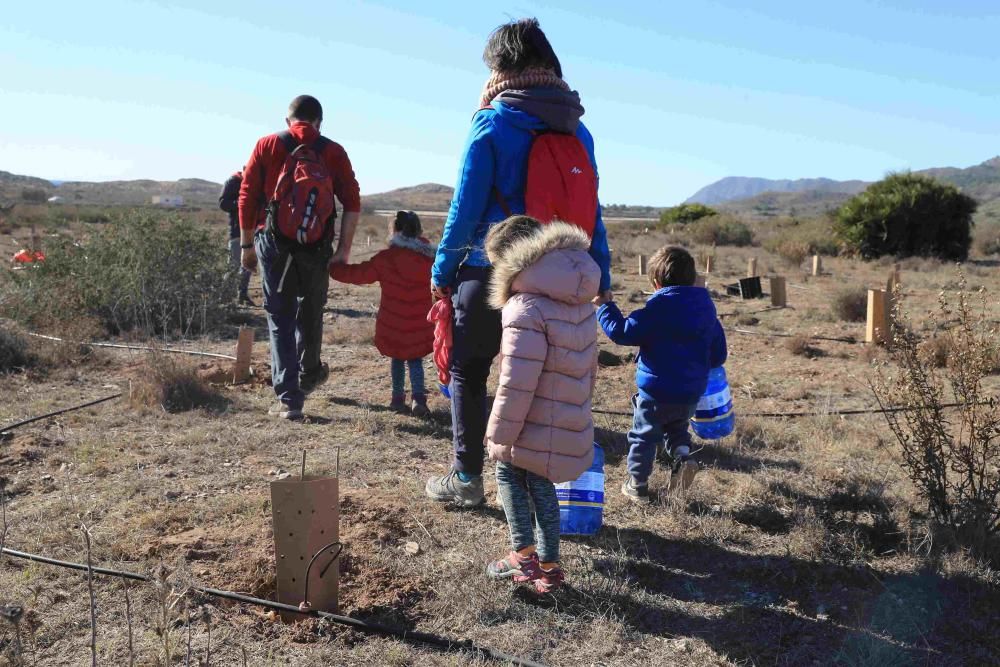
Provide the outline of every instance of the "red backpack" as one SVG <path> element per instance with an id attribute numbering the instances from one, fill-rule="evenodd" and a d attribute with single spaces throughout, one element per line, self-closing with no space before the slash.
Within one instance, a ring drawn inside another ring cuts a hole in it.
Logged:
<path id="1" fill-rule="evenodd" d="M 302 246 L 311 246 L 328 239 L 336 214 L 332 177 L 322 155 L 329 140 L 321 136 L 310 144 L 299 144 L 288 131 L 278 135 L 288 153 L 276 183 L 275 189 L 267 209 L 267 229 L 278 238 L 283 237 Z"/>
<path id="2" fill-rule="evenodd" d="M 576 225 L 592 237 L 595 229 L 598 201 L 598 179 L 585 147 L 575 135 L 548 130 L 531 132 L 534 138 L 528 155 L 525 188 L 525 213 L 545 224 L 557 220 Z M 511 212 L 499 188 L 494 188 L 495 195 L 504 213 L 510 217 Z"/>

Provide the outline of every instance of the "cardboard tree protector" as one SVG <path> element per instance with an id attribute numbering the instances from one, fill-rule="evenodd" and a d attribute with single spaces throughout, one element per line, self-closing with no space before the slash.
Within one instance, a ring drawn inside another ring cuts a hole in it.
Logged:
<path id="1" fill-rule="evenodd" d="M 301 607 L 305 602 L 310 609 L 335 613 L 338 609 L 340 544 L 339 539 L 339 459 L 337 474 L 332 477 L 305 475 L 305 452 L 303 452 L 302 474 L 298 477 L 275 481 L 270 484 L 277 579 L 277 600 L 282 603 Z M 282 613 L 284 620 L 297 620 L 301 616 Z"/>

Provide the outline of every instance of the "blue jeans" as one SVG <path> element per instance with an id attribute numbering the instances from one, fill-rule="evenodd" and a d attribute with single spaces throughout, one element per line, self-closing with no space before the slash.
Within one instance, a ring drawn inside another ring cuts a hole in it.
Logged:
<path id="1" fill-rule="evenodd" d="M 423 358 L 409 360 L 391 359 L 392 396 L 405 396 L 405 385 L 407 366 L 409 370 L 412 397 L 426 397 L 424 375 Z"/>
<path id="2" fill-rule="evenodd" d="M 560 511 L 553 482 L 547 479 L 508 463 L 498 462 L 496 466 L 496 477 L 499 491 L 510 530 L 512 549 L 517 550 L 536 544 L 539 560 L 543 562 L 557 562 L 559 558 L 560 526 Z M 534 522 L 529 504 L 529 497 L 534 503 Z"/>
<path id="3" fill-rule="evenodd" d="M 638 485 L 646 484 L 652 472 L 658 447 L 662 446 L 669 452 L 674 452 L 678 446 L 691 446 L 691 436 L 688 429 L 690 417 L 694 415 L 697 404 L 674 404 L 660 403 L 637 394 L 632 399 L 634 411 L 632 428 L 627 435 L 630 448 L 627 461 L 628 471 Z"/>
<path id="4" fill-rule="evenodd" d="M 273 388 L 279 400 L 290 409 L 302 409 L 305 397 L 300 388 L 300 375 L 317 370 L 319 366 L 322 341 L 323 311 L 327 298 L 329 279 L 328 263 L 332 252 L 328 249 L 291 251 L 266 231 L 255 234 L 255 247 L 261 271 L 263 292 L 263 305 L 267 315 L 270 344 Z"/>

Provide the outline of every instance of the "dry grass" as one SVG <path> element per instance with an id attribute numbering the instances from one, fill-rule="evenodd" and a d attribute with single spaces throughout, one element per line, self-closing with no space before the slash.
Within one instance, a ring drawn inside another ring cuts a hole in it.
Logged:
<path id="1" fill-rule="evenodd" d="M 331 380 L 310 396 L 304 424 L 268 420 L 269 387 L 246 385 L 218 389 L 231 408 L 223 413 L 119 410 L 113 403 L 18 431 L 14 439 L 0 445 L 0 468 L 8 479 L 12 526 L 7 545 L 75 560 L 84 559 L 76 526 L 83 515 L 94 536 L 94 562 L 150 573 L 162 562 L 169 565 L 175 592 L 183 591 L 187 581 L 273 598 L 275 591 L 268 483 L 276 472 L 294 470 L 300 449 L 307 448 L 311 473 L 332 475 L 339 447 L 342 505 L 341 536 L 347 545 L 342 566 L 341 611 L 408 629 L 464 638 L 551 664 L 658 665 L 987 664 L 1000 654 L 1000 579 L 994 567 L 965 555 L 934 550 L 924 504 L 900 467 L 891 434 L 878 416 L 781 420 L 738 417 L 736 434 L 719 443 L 699 443 L 703 469 L 686 497 L 661 494 L 650 508 L 634 507 L 616 492 L 626 472 L 628 417 L 597 415 L 597 439 L 606 447 L 607 498 L 604 530 L 593 538 L 565 538 L 568 590 L 550 600 L 538 600 L 482 576 L 487 561 L 508 549 L 505 519 L 493 502 L 494 478 L 484 478 L 489 504 L 480 510 L 459 511 L 423 500 L 424 480 L 450 463 L 450 433 L 446 402 L 435 393 L 429 422 L 395 414 L 384 408 L 389 394 L 389 364 L 370 345 L 377 289 L 332 285 L 323 358 L 331 367 Z M 199 609 L 212 605 L 211 651 L 214 665 L 486 665 L 467 656 L 448 655 L 319 623 L 280 625 L 258 610 L 186 595 L 174 608 L 170 638 L 183 662 L 191 618 L 202 619 Z M 796 410 L 823 412 L 874 404 L 865 383 L 872 359 L 888 359 L 884 348 L 823 341 L 824 356 L 809 359 L 790 350 L 785 339 L 730 334 L 727 369 L 738 415 Z M 0 592 L 38 614 L 27 652 L 36 665 L 89 664 L 86 578 L 69 571 L 0 558 Z M 829 317 L 829 295 L 840 286 L 884 285 L 886 267 L 825 257 L 824 268 L 832 275 L 806 279 L 790 275 L 789 308 L 754 313 L 756 330 L 862 338 L 863 324 Z M 113 351 L 107 361 L 32 380 L 21 373 L 0 377 L 0 420 L 5 421 L 99 396 L 105 386 L 145 373 L 145 358 Z M 127 664 L 126 610 L 120 584 L 96 578 L 99 664 Z M 669 239 L 669 233 L 611 226 L 615 278 L 624 293 L 647 289 L 633 256 Z M 919 272 L 902 270 L 914 330 L 923 331 L 939 291 L 956 279 L 952 268 L 937 263 Z M 136 664 L 155 664 L 165 651 L 154 630 L 161 606 L 156 589 L 145 586 L 132 589 Z M 595 408 L 627 412 L 634 387 L 634 364 L 600 368 Z M 746 260 L 753 253 L 763 267 L 783 261 L 760 249 L 717 248 L 715 273 L 709 278 L 711 288 L 745 274 Z M 268 356 L 262 311 L 254 311 L 248 322 L 257 329 L 254 361 L 259 368 Z M 205 656 L 209 636 L 204 621 L 192 620 L 192 656 Z M 200 342 L 201 350 L 232 352 L 232 339 Z M 720 313 L 738 312 L 747 305 L 718 295 Z M 601 351 L 623 358 L 632 351 L 601 340 Z M 383 239 L 384 223 L 366 219 L 375 244 Z M 990 273 L 975 279 L 996 291 L 1000 282 Z M 0 627 L 0 653 L 10 645 L 10 628 Z M 651 479 L 654 492 L 668 482 L 661 469 Z M 421 552 L 410 556 L 403 546 L 416 541 Z M 1000 319 L 1000 303 L 991 304 L 990 318 Z M 431 238 L 438 238 L 440 225 L 427 224 Z M 994 394 L 1000 379 L 986 378 Z"/>
<path id="2" fill-rule="evenodd" d="M 170 413 L 176 413 L 199 409 L 219 411 L 225 408 L 226 399 L 214 390 L 198 375 L 196 366 L 184 359 L 164 353 L 151 352 L 137 370 L 135 378 L 130 382 L 128 395 L 130 404 L 134 407 L 142 409 L 159 408 Z"/>
<path id="3" fill-rule="evenodd" d="M 847 322 L 864 322 L 867 317 L 867 290 L 863 288 L 846 288 L 838 291 L 833 297 L 830 306 L 833 315 L 840 320 Z"/>

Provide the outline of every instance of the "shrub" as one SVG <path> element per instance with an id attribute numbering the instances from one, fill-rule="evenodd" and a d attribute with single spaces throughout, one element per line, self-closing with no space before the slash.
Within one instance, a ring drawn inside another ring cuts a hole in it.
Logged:
<path id="1" fill-rule="evenodd" d="M 692 224 L 689 227 L 692 240 L 698 243 L 707 245 L 734 246 L 749 246 L 753 240 L 752 232 L 749 227 L 735 218 L 725 215 L 716 215 L 703 218 Z"/>
<path id="2" fill-rule="evenodd" d="M 973 300 L 966 290 L 963 276 L 959 295 L 940 296 L 937 317 L 940 323 L 950 323 L 950 328 L 943 334 L 951 351 L 952 362 L 939 369 L 927 362 L 920 350 L 918 339 L 903 328 L 894 328 L 890 353 L 894 366 L 883 363 L 869 383 L 881 407 L 907 406 L 907 411 L 885 413 L 885 419 L 900 447 L 901 465 L 926 503 L 935 526 L 959 544 L 970 547 L 977 555 L 998 556 L 995 547 L 1000 525 L 1000 402 L 982 384 L 996 360 L 998 328 L 987 319 L 986 292 L 980 291 L 981 304 L 974 309 Z M 950 409 L 944 405 L 953 401 L 962 407 Z"/>
<path id="3" fill-rule="evenodd" d="M 802 356 L 810 359 L 824 356 L 824 352 L 819 348 L 814 346 L 809 338 L 805 336 L 796 336 L 787 340 L 786 349 L 792 354 L 796 356 Z"/>
<path id="4" fill-rule="evenodd" d="M 138 329 L 147 335 L 198 334 L 210 331 L 224 322 L 235 291 L 235 277 L 229 269 L 221 241 L 204 229 L 182 219 L 163 221 L 145 214 L 133 212 L 97 230 L 85 246 L 64 241 L 45 248 L 47 259 L 40 265 L 12 275 L 10 294 L 4 309 L 12 316 L 34 326 L 45 326 L 90 317 L 96 319 L 110 335 Z"/>
<path id="5" fill-rule="evenodd" d="M 867 260 L 889 254 L 901 257 L 914 255 L 938 257 L 951 260 L 963 260 L 967 258 L 971 240 L 972 216 L 977 206 L 975 200 L 959 191 L 954 185 L 939 182 L 929 177 L 907 173 L 898 173 L 889 176 L 848 201 L 838 210 L 837 225 L 838 233 L 849 248 Z"/>
<path id="6" fill-rule="evenodd" d="M 976 236 L 977 241 L 976 244 L 977 250 L 984 255 L 1000 255 L 1000 224 L 994 223 L 992 224 L 982 225 L 978 228 Z"/>
<path id="7" fill-rule="evenodd" d="M 21 192 L 21 199 L 26 202 L 37 203 L 43 203 L 47 201 L 48 197 L 47 191 L 41 188 L 24 188 Z"/>
<path id="8" fill-rule="evenodd" d="M 179 413 L 199 408 L 220 411 L 225 408 L 225 400 L 198 376 L 196 366 L 161 352 L 152 352 L 147 357 L 137 378 L 130 383 L 129 400 L 132 405 L 139 408 L 158 407 L 169 413 Z"/>
<path id="9" fill-rule="evenodd" d="M 768 250 L 778 255 L 787 262 L 791 267 L 799 267 L 805 259 L 812 254 L 811 249 L 809 244 L 803 241 L 793 240 L 790 239 L 781 241 L 775 244 L 769 244 Z"/>
<path id="10" fill-rule="evenodd" d="M 35 357 L 30 352 L 27 340 L 11 327 L 4 323 L 0 323 L 0 374 L 4 374 L 23 370 L 34 365 Z"/>
<path id="11" fill-rule="evenodd" d="M 831 309 L 834 316 L 840 320 L 850 322 L 864 322 L 867 318 L 867 290 L 863 288 L 845 288 L 835 294 L 831 303 Z"/>
<path id="12" fill-rule="evenodd" d="M 674 207 L 668 208 L 661 212 L 659 220 L 662 225 L 677 224 L 685 225 L 696 221 L 706 217 L 719 215 L 717 211 L 703 204 L 697 203 L 683 204 Z"/>

